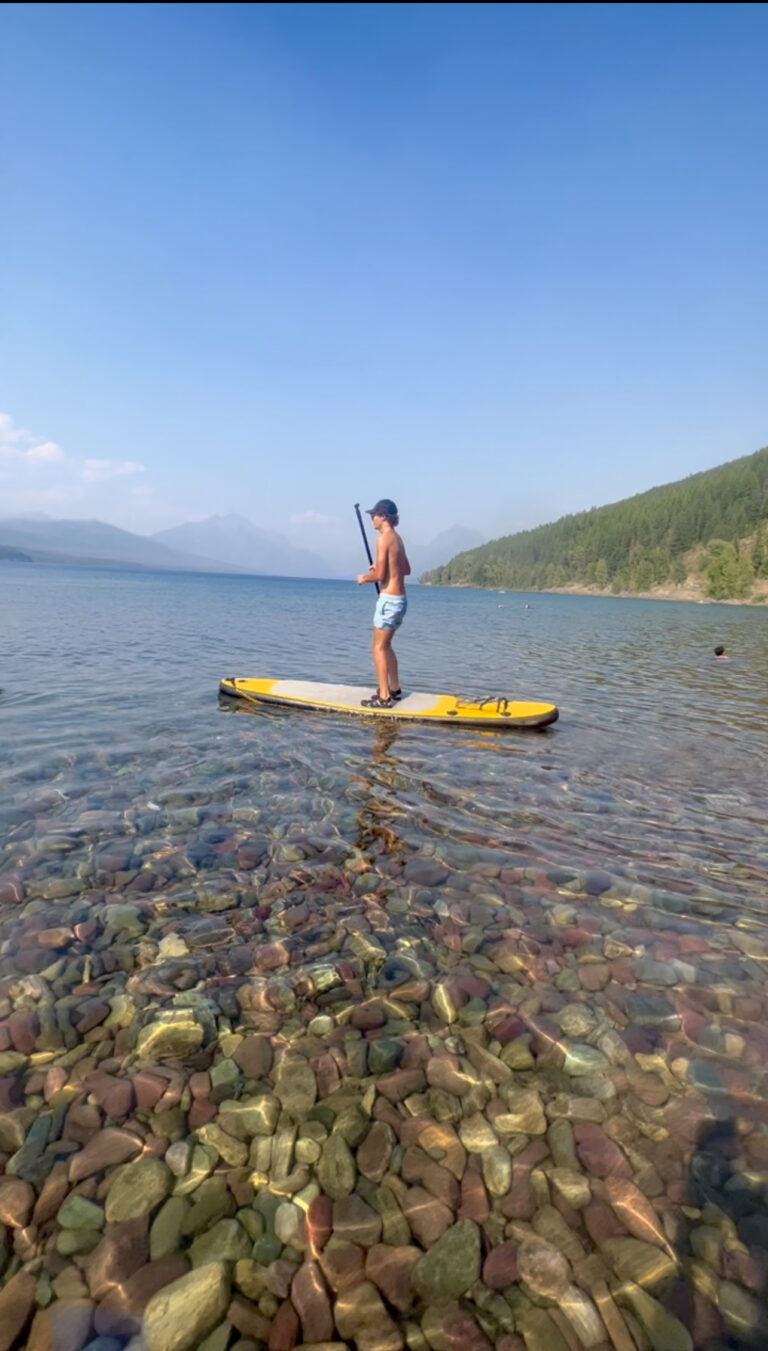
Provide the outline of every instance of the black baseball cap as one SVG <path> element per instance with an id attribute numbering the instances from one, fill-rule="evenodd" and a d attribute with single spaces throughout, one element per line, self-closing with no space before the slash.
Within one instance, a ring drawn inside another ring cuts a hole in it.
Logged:
<path id="1" fill-rule="evenodd" d="M 367 514 L 384 516 L 392 518 L 398 515 L 398 510 L 394 502 L 390 499 L 380 499 L 373 508 L 367 510 Z"/>

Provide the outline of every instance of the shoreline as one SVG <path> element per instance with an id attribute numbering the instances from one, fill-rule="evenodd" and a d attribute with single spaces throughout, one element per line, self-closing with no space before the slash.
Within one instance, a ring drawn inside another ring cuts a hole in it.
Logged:
<path id="1" fill-rule="evenodd" d="M 510 587 L 486 587 L 466 582 L 450 583 L 420 582 L 424 587 L 435 587 L 444 586 L 448 589 L 471 589 L 500 594 L 533 595 L 567 595 L 616 599 L 638 599 L 669 602 L 682 602 L 712 605 L 760 606 L 768 603 L 768 580 L 755 584 L 749 597 L 716 598 L 706 595 L 702 588 L 696 585 L 666 586 L 643 592 L 626 591 L 614 592 L 610 589 L 575 585 L 560 587 L 543 588 L 536 590 L 520 590 Z"/>

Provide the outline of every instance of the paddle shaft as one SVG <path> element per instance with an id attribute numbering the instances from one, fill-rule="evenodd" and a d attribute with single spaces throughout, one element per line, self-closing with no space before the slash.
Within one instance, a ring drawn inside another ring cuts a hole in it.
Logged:
<path id="1" fill-rule="evenodd" d="M 370 566 L 374 567 L 374 561 L 370 549 L 358 502 L 354 507 L 357 517 L 366 553 Z M 380 592 L 379 584 L 375 583 L 376 591 L 378 595 Z"/>

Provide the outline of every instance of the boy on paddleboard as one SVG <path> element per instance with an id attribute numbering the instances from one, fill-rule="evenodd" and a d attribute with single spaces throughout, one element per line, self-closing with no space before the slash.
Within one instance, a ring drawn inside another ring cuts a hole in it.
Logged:
<path id="1" fill-rule="evenodd" d="M 378 536 L 376 558 L 368 571 L 358 575 L 357 584 L 378 583 L 380 588 L 373 621 L 373 659 L 378 688 L 373 696 L 361 701 L 362 707 L 386 709 L 402 697 L 397 661 L 392 645 L 394 634 L 401 625 L 407 609 L 405 578 L 411 571 L 403 541 L 395 529 L 399 522 L 397 507 L 391 499 L 381 499 L 368 512 Z"/>

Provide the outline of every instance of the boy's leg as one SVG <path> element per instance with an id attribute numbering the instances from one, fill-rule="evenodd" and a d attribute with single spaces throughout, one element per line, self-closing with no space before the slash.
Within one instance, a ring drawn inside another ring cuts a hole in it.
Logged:
<path id="1" fill-rule="evenodd" d="M 390 638 L 390 643 L 386 651 L 387 661 L 387 673 L 388 689 L 391 694 L 400 690 L 398 665 L 397 658 L 392 645 L 393 633 Z"/>
<path id="2" fill-rule="evenodd" d="M 388 674 L 392 640 L 395 632 L 390 629 L 373 628 L 373 659 L 380 699 L 389 700 L 389 679 Z"/>

